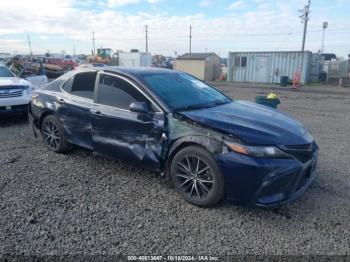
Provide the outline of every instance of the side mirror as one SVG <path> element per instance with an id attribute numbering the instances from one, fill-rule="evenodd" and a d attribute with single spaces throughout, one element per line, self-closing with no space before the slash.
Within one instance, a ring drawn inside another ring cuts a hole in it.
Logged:
<path id="1" fill-rule="evenodd" d="M 147 103 L 145 102 L 134 102 L 130 104 L 129 109 L 131 112 L 144 113 L 148 113 L 149 111 L 149 107 Z"/>

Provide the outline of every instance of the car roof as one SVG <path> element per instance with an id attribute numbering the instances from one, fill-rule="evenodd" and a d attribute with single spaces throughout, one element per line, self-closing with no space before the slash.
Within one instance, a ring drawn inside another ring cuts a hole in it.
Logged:
<path id="1" fill-rule="evenodd" d="M 100 67 L 80 68 L 79 67 L 75 70 L 78 72 L 93 71 L 103 71 L 109 73 L 117 73 L 129 76 L 133 78 L 138 78 L 141 76 L 151 75 L 156 74 L 156 75 L 163 74 L 172 74 L 181 73 L 178 71 L 167 69 L 156 68 L 146 67 L 139 67 L 131 68 L 123 67 L 111 66 L 107 66 L 105 67 Z"/>
<path id="2" fill-rule="evenodd" d="M 143 76 L 157 74 L 157 75 L 162 74 L 180 73 L 177 71 L 166 69 L 157 68 L 147 67 L 137 67 L 133 68 L 121 67 L 117 67 L 111 66 L 113 67 L 108 67 L 101 69 L 104 71 L 108 72 L 112 72 L 124 74 L 132 76 L 138 78 L 139 76 Z"/>
<path id="3" fill-rule="evenodd" d="M 146 67 L 132 67 L 130 68 L 126 67 L 110 66 L 106 69 L 103 70 L 109 70 L 119 72 L 134 74 L 138 74 L 153 73 L 168 73 L 174 70 L 162 69 L 163 68 Z"/>

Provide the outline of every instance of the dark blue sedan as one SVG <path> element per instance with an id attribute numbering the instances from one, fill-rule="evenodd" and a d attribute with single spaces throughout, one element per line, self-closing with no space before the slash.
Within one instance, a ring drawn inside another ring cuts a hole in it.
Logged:
<path id="1" fill-rule="evenodd" d="M 241 205 L 269 207 L 290 201 L 301 195 L 309 186 L 314 178 L 318 148 L 313 138 L 301 123 L 278 111 L 254 103 L 232 100 L 207 84 L 187 74 L 175 71 L 156 69 L 130 69 L 109 67 L 98 69 L 77 70 L 66 74 L 34 93 L 30 108 L 30 118 L 35 134 L 39 129 L 44 142 L 50 150 L 59 153 L 66 153 L 75 145 L 89 149 L 99 154 L 123 160 L 130 164 L 157 171 L 171 182 L 184 199 L 196 206 L 211 206 L 223 199 Z"/>

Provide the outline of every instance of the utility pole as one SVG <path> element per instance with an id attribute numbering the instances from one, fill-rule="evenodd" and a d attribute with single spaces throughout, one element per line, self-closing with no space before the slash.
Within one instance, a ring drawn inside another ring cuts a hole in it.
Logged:
<path id="1" fill-rule="evenodd" d="M 305 51 L 305 45 L 306 41 L 307 29 L 309 17 L 310 10 L 311 0 L 308 0 L 308 6 L 307 4 L 304 8 L 304 10 L 301 10 L 302 14 L 300 17 L 302 20 L 302 21 L 304 24 L 303 40 L 302 43 L 302 51 Z"/>
<path id="2" fill-rule="evenodd" d="M 192 51 L 192 25 L 190 25 L 190 30 L 189 41 L 190 39 L 189 44 L 189 52 L 191 55 Z"/>
<path id="3" fill-rule="evenodd" d="M 321 53 L 324 53 L 324 44 L 325 36 L 325 32 L 328 27 L 328 22 L 323 22 L 323 33 L 322 40 Z"/>
<path id="4" fill-rule="evenodd" d="M 95 39 L 96 41 L 95 37 L 95 33 L 93 32 L 92 31 L 93 38 L 92 36 L 93 46 L 93 54 L 94 56 L 96 51 L 95 48 Z"/>
<path id="5" fill-rule="evenodd" d="M 145 25 L 145 32 L 146 36 L 145 34 L 146 40 L 146 54 L 148 54 L 148 25 Z"/>
<path id="6" fill-rule="evenodd" d="M 27 34 L 28 46 L 29 46 L 30 54 L 31 59 L 33 55 L 32 52 L 31 43 L 29 34 Z"/>
<path id="7" fill-rule="evenodd" d="M 302 23 L 304 23 L 304 27 L 303 36 L 302 45 L 301 52 L 302 50 L 300 65 L 300 71 L 298 72 L 300 80 L 300 82 L 302 82 L 303 76 L 304 58 L 305 44 L 306 42 L 307 28 L 309 17 L 310 10 L 311 0 L 308 0 L 308 3 L 305 7 L 304 5 L 304 10 L 299 10 L 302 14 L 299 18 L 303 19 L 302 20 Z"/>

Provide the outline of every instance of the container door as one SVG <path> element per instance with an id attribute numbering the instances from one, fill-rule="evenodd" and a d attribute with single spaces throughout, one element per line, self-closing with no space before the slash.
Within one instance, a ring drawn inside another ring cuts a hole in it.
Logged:
<path id="1" fill-rule="evenodd" d="M 255 78 L 255 82 L 260 82 L 264 83 L 268 82 L 268 71 L 269 59 L 271 59 L 267 56 L 259 56 L 261 57 L 256 57 L 256 63 Z"/>

